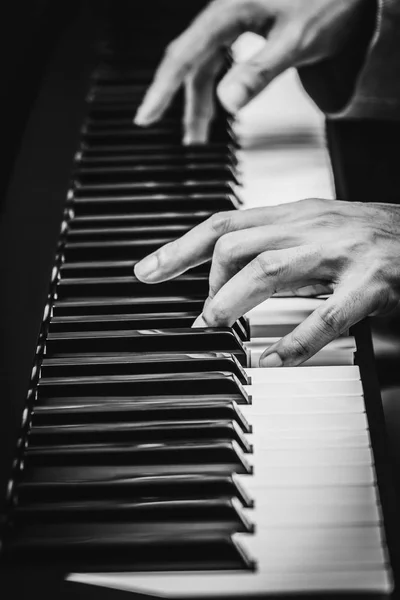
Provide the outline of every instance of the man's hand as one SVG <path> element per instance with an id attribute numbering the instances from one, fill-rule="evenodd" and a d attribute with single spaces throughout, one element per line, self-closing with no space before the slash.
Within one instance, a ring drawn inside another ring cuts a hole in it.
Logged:
<path id="1" fill-rule="evenodd" d="M 259 34 L 266 39 L 264 47 L 249 60 L 233 67 L 222 80 L 218 87 L 219 98 L 229 112 L 234 113 L 246 104 L 271 82 L 274 78 L 289 67 L 305 65 L 332 56 L 341 48 L 356 22 L 366 0 L 214 0 L 208 6 L 181 35 L 169 45 L 152 83 L 136 115 L 135 124 L 146 126 L 160 119 L 170 104 L 177 90 L 184 84 L 186 92 L 184 123 L 185 133 L 184 141 L 189 144 L 206 141 L 210 122 L 214 114 L 213 97 L 214 83 L 223 63 L 224 51 L 243 33 L 247 31 Z"/>
<path id="2" fill-rule="evenodd" d="M 197 265 L 212 259 L 208 296 L 202 313 L 193 326 L 230 326 L 242 315 L 274 294 L 291 291 L 307 292 L 309 286 L 320 291 L 334 291 L 327 300 L 291 333 L 269 348 L 261 357 L 260 366 L 294 366 L 302 363 L 351 326 L 366 316 L 385 313 L 397 307 L 400 297 L 400 206 L 373 203 L 354 203 L 316 199 L 309 199 L 298 202 L 265 208 L 219 213 L 194 228 L 179 239 L 166 245 L 137 264 L 134 272 L 142 282 L 155 283 L 170 279 Z"/>

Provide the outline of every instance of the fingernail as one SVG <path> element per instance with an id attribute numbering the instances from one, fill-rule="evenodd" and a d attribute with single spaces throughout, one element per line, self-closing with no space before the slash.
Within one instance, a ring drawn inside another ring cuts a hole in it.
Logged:
<path id="1" fill-rule="evenodd" d="M 154 276 L 157 270 L 158 264 L 158 260 L 154 254 L 148 256 L 134 266 L 134 272 L 137 278 L 141 280 L 141 281 L 145 281 L 151 279 L 153 274 Z"/>
<path id="2" fill-rule="evenodd" d="M 270 368 L 275 367 L 280 367 L 284 364 L 281 358 L 278 353 L 274 352 L 273 353 L 261 358 L 260 361 L 260 367 Z"/>
<path id="3" fill-rule="evenodd" d="M 199 328 L 208 327 L 208 325 L 205 321 L 202 314 L 200 314 L 196 319 L 192 325 L 193 328 Z"/>

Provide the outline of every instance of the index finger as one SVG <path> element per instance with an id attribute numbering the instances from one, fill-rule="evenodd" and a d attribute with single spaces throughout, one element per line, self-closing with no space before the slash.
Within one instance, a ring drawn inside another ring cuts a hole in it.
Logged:
<path id="1" fill-rule="evenodd" d="M 227 11 L 226 6 L 219 2 L 214 2 L 207 7 L 180 36 L 173 41 L 167 48 L 163 59 L 158 67 L 152 83 L 149 88 L 136 114 L 134 121 L 137 125 L 146 126 L 160 119 L 170 104 L 175 94 L 183 82 L 188 73 L 200 66 L 203 62 L 217 53 L 222 46 L 233 41 L 239 34 L 238 19 L 235 11 Z"/>
<path id="2" fill-rule="evenodd" d="M 146 283 L 158 283 L 179 275 L 191 268 L 201 264 L 211 258 L 217 240 L 226 234 L 233 231 L 255 227 L 260 224 L 260 219 L 265 219 L 267 214 L 272 222 L 285 213 L 285 205 L 280 205 L 270 210 L 263 208 L 250 209 L 245 211 L 232 210 L 215 214 L 189 231 L 180 238 L 167 244 L 146 257 L 136 264 L 134 269 L 136 277 Z"/>

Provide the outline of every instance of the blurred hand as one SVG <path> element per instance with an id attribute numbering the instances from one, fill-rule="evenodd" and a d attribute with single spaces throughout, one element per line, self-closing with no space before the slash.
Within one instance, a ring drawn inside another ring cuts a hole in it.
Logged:
<path id="1" fill-rule="evenodd" d="M 302 363 L 351 326 L 366 316 L 386 313 L 399 305 L 400 293 L 400 206 L 372 203 L 353 203 L 329 200 L 308 199 L 299 202 L 264 208 L 218 213 L 194 228 L 179 239 L 164 246 L 138 263 L 135 268 L 135 274 L 142 282 L 155 283 L 170 279 L 212 258 L 208 297 L 201 315 L 193 326 L 231 326 L 239 317 L 274 294 L 290 291 L 305 294 L 311 291 L 334 293 L 291 333 L 269 348 L 260 359 L 260 366 L 294 366 Z"/>
<path id="2" fill-rule="evenodd" d="M 340 49 L 353 27 L 366 0 L 214 0 L 208 6 L 180 36 L 169 45 L 152 83 L 135 117 L 135 124 L 146 126 L 160 119 L 170 104 L 177 91 L 183 83 L 186 91 L 185 113 L 184 117 L 185 143 L 197 143 L 206 141 L 210 122 L 214 114 L 213 95 L 215 79 L 221 69 L 225 50 L 244 32 L 254 32 L 266 38 L 264 47 L 249 60 L 235 66 L 227 73 L 218 86 L 218 97 L 229 112 L 234 113 L 246 104 L 271 82 L 275 77 L 288 68 L 315 62 L 333 55 Z"/>

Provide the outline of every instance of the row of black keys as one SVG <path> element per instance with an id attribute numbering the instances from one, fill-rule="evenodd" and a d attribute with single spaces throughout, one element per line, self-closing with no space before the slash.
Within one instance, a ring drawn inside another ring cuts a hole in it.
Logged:
<path id="1" fill-rule="evenodd" d="M 251 429 L 236 406 L 250 400 L 241 385 L 249 382 L 240 364 L 247 363 L 242 341 L 248 336 L 246 321 L 238 322 L 234 329 L 202 331 L 188 328 L 200 309 L 207 292 L 207 267 L 156 288 L 149 289 L 132 277 L 133 263 L 158 246 L 173 239 L 217 210 L 231 209 L 234 160 L 225 123 L 219 127 L 219 142 L 211 146 L 186 149 L 177 143 L 181 134 L 176 104 L 163 125 L 153 132 L 136 130 L 125 132 L 134 107 L 126 89 L 116 88 L 103 80 L 103 93 L 95 89 L 74 176 L 74 189 L 66 214 L 67 226 L 58 263 L 59 274 L 54 281 L 56 297 L 41 344 L 45 355 L 36 375 L 35 404 L 22 477 L 15 488 L 14 537 L 8 556 L 56 560 L 80 570 L 93 565 L 121 568 L 128 562 L 128 569 L 194 569 L 253 568 L 252 564 L 231 539 L 234 532 L 253 530 L 240 511 L 252 502 L 234 480 L 234 473 L 252 473 L 245 456 L 251 451 L 245 436 Z"/>

